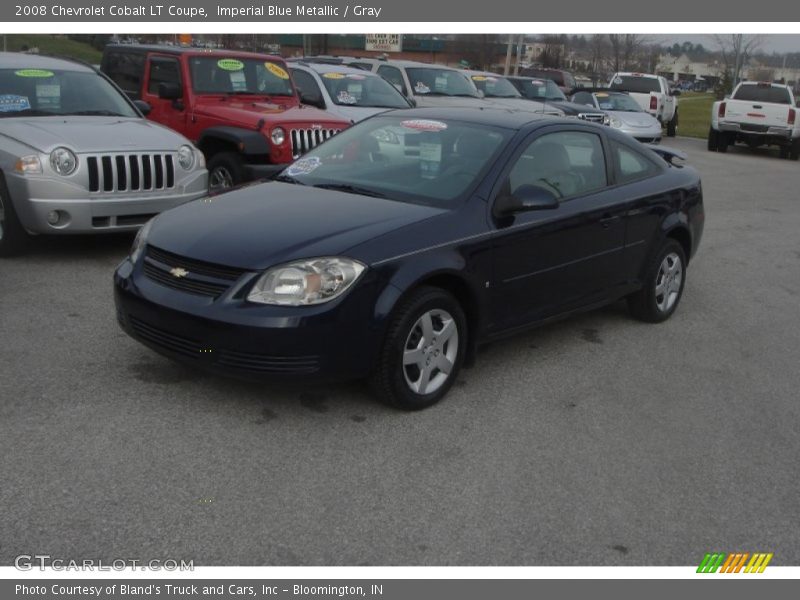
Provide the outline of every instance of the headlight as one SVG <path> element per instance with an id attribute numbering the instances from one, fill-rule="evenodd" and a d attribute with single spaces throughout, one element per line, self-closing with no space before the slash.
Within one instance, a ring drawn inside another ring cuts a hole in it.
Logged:
<path id="1" fill-rule="evenodd" d="M 193 147 L 186 145 L 182 145 L 178 151 L 178 163 L 182 169 L 187 170 L 191 170 L 195 163 L 195 153 Z"/>
<path id="2" fill-rule="evenodd" d="M 130 260 L 135 263 L 139 257 L 146 244 L 147 239 L 154 219 L 150 219 L 146 224 L 141 227 L 137 233 L 132 246 L 130 254 Z"/>
<path id="3" fill-rule="evenodd" d="M 285 140 L 285 131 L 280 127 L 275 127 L 271 132 L 271 140 L 273 144 L 277 145 L 281 145 Z"/>
<path id="4" fill-rule="evenodd" d="M 327 257 L 293 262 L 270 268 L 259 278 L 247 297 L 248 301 L 266 304 L 295 306 L 320 304 L 331 300 L 344 293 L 358 278 L 365 268 L 363 264 L 347 258 Z"/>
<path id="5" fill-rule="evenodd" d="M 610 115 L 608 124 L 612 127 L 615 128 L 619 128 L 623 126 L 622 121 L 616 117 Z"/>
<path id="6" fill-rule="evenodd" d="M 73 152 L 64 147 L 60 147 L 53 150 L 50 155 L 50 164 L 54 171 L 61 175 L 66 176 L 70 175 L 77 169 L 77 158 Z"/>
<path id="7" fill-rule="evenodd" d="M 29 174 L 42 173 L 42 163 L 37 155 L 29 155 L 20 158 L 15 164 L 15 171 L 24 174 Z"/>

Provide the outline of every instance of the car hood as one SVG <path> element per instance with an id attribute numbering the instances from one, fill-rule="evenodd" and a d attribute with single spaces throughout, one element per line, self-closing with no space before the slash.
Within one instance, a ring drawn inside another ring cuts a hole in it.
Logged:
<path id="1" fill-rule="evenodd" d="M 262 270 L 276 264 L 297 259 L 344 254 L 349 249 L 389 232 L 443 213 L 443 209 L 335 191 L 277 182 L 270 182 L 250 186 L 228 193 L 188 203 L 161 214 L 153 223 L 147 242 L 161 249 L 189 258 L 250 270 Z"/>
<path id="2" fill-rule="evenodd" d="M 202 114 L 227 124 L 235 124 L 249 128 L 256 129 L 261 120 L 276 123 L 304 123 L 310 121 L 316 124 L 340 127 L 350 124 L 329 113 L 307 105 L 292 106 L 262 101 L 248 101 L 237 98 L 206 98 L 196 104 L 195 113 Z"/>
<path id="3" fill-rule="evenodd" d="M 572 116 L 582 113 L 593 113 L 602 114 L 602 111 L 599 110 L 586 105 L 565 101 L 547 101 L 548 105 L 559 108 L 567 115 Z"/>
<path id="4" fill-rule="evenodd" d="M 177 150 L 181 144 L 189 143 L 184 137 L 171 130 L 141 118 L 84 116 L 71 116 L 69 117 L 26 117 L 0 119 L 0 135 L 7 136 L 40 152 L 48 153 L 58 146 L 65 146 L 77 153 L 87 153 L 130 150 L 144 151 L 163 150 Z"/>
<path id="5" fill-rule="evenodd" d="M 655 118 L 648 114 L 643 112 L 611 111 L 609 114 L 614 117 L 618 118 L 625 126 L 633 128 L 645 128 L 658 127 L 660 130 L 660 124 Z"/>
<path id="6" fill-rule="evenodd" d="M 382 107 L 348 106 L 342 105 L 332 105 L 329 110 L 330 114 L 337 118 L 343 119 L 349 122 L 356 123 L 376 114 L 382 113 L 394 109 L 390 108 Z"/>
<path id="7" fill-rule="evenodd" d="M 491 104 L 486 100 L 481 98 L 473 97 L 427 95 L 423 94 L 418 94 L 414 96 L 418 108 L 441 107 L 463 108 L 478 107 L 486 107 Z"/>

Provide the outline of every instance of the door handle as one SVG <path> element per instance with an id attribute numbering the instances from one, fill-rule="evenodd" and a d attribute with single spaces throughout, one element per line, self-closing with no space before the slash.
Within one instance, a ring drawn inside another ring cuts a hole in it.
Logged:
<path id="1" fill-rule="evenodd" d="M 621 218 L 618 216 L 607 214 L 602 217 L 599 221 L 602 227 L 606 229 L 609 228 L 612 223 Z"/>

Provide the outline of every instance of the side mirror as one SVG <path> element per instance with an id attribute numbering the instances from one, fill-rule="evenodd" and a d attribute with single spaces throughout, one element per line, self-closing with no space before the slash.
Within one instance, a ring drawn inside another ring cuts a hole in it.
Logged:
<path id="1" fill-rule="evenodd" d="M 181 84 L 172 82 L 161 82 L 158 87 L 158 96 L 160 99 L 171 100 L 178 100 L 183 98 L 183 92 Z"/>
<path id="2" fill-rule="evenodd" d="M 512 194 L 500 197 L 495 201 L 494 212 L 496 216 L 508 216 L 517 213 L 538 210 L 550 210 L 558 208 L 559 204 L 558 199 L 553 192 L 545 188 L 533 185 L 526 184 L 521 186 Z"/>
<path id="3" fill-rule="evenodd" d="M 147 116 L 151 112 L 152 108 L 150 104 L 145 101 L 141 100 L 134 100 L 134 104 L 137 108 L 142 114 L 142 115 Z"/>
<path id="4" fill-rule="evenodd" d="M 299 98 L 301 103 L 312 106 L 322 109 L 326 109 L 325 103 L 323 99 L 320 94 L 308 93 L 300 88 L 298 88 Z"/>

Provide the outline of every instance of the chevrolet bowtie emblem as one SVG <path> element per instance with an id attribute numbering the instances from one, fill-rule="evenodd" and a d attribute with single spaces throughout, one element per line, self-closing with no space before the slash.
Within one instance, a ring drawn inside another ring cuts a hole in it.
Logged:
<path id="1" fill-rule="evenodd" d="M 177 278 L 182 278 L 189 274 L 190 273 L 186 270 L 182 268 L 178 267 L 173 267 L 169 272 L 171 275 Z"/>

